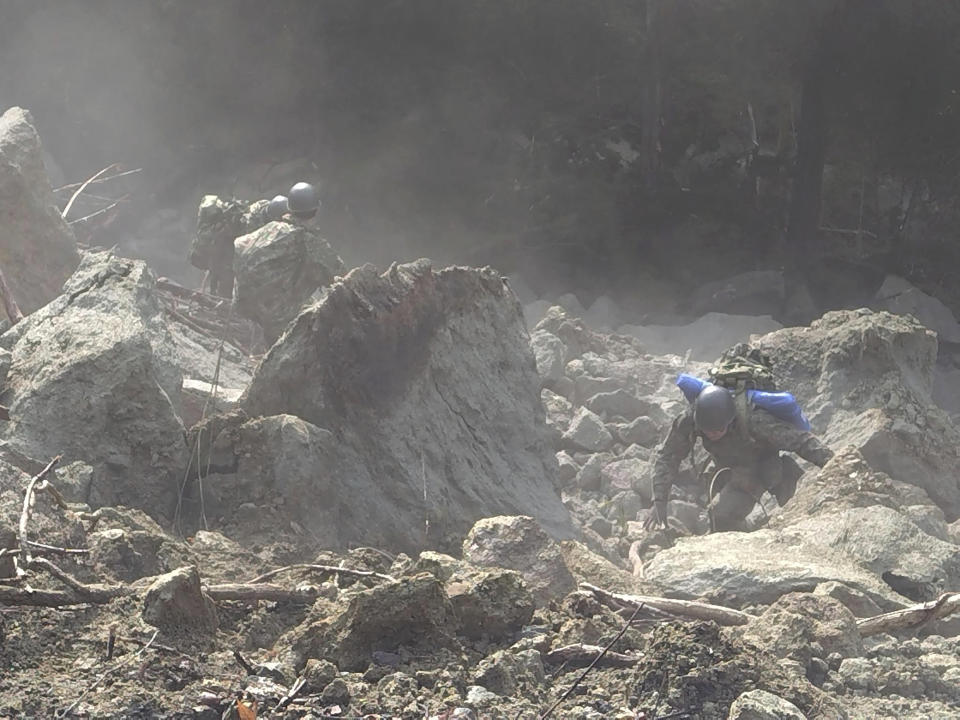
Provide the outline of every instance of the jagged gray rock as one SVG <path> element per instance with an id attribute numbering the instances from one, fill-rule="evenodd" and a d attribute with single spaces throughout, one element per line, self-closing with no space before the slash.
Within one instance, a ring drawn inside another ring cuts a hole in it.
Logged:
<path id="1" fill-rule="evenodd" d="M 458 628 L 458 633 L 470 638 L 485 638 L 492 642 L 499 642 L 509 637 L 530 621 L 535 608 L 534 601 L 519 572 L 497 568 L 465 568 L 453 574 L 446 582 L 445 590 L 451 602 Z"/>
<path id="2" fill-rule="evenodd" d="M 322 502 L 339 508 L 340 542 L 355 541 L 413 552 L 427 545 L 444 549 L 455 547 L 473 523 L 481 517 L 529 510 L 556 537 L 571 537 L 575 531 L 553 485 L 557 470 L 539 399 L 539 380 L 518 304 L 498 274 L 488 269 L 449 268 L 436 273 L 425 259 L 379 273 L 370 265 L 355 269 L 328 289 L 321 301 L 305 309 L 263 359 L 242 403 L 251 416 L 291 414 L 333 434 L 324 466 L 345 469 L 331 476 L 332 495 Z"/>
<path id="3" fill-rule="evenodd" d="M 177 354 L 154 291 L 155 279 L 142 262 L 119 258 L 109 252 L 86 253 L 78 269 L 65 285 L 63 294 L 0 336 L 0 345 L 11 350 L 12 356 L 3 397 L 10 405 L 11 421 L 4 431 L 9 444 L 29 457 L 46 458 L 61 454 L 66 462 L 82 460 L 94 468 L 86 500 L 92 505 L 120 504 L 142 508 L 156 517 L 167 517 L 173 510 L 186 456 L 183 426 L 176 411 L 181 379 Z"/>
<path id="4" fill-rule="evenodd" d="M 12 294 L 24 314 L 31 313 L 57 296 L 63 284 L 74 270 L 80 260 L 74 235 L 57 208 L 44 165 L 41 143 L 29 111 L 13 106 L 0 116 L 0 196 L 4 208 L 3 221 L 0 225 L 0 264 Z"/>
<path id="5" fill-rule="evenodd" d="M 269 344 L 274 342 L 315 292 L 333 282 L 335 277 L 345 272 L 343 262 L 327 241 L 312 230 L 296 224 L 276 221 L 267 224 L 255 231 L 236 239 L 235 273 L 235 299 L 238 313 L 259 323 Z"/>
<path id="6" fill-rule="evenodd" d="M 218 625 L 216 607 L 211 599 L 202 592 L 199 574 L 195 566 L 185 566 L 160 576 L 150 586 L 145 593 L 141 617 L 147 623 L 165 631 L 177 633 L 209 632 L 215 630 Z"/>
<path id="7" fill-rule="evenodd" d="M 543 330 L 531 332 L 530 345 L 533 350 L 539 375 L 544 384 L 554 383 L 562 377 L 565 365 L 565 359 L 564 355 L 566 349 L 561 340 L 554 335 Z"/>
<path id="8" fill-rule="evenodd" d="M 856 624 L 856 618 L 839 600 L 812 593 L 791 593 L 781 597 L 748 625 L 744 632 L 744 638 L 759 645 L 779 658 L 788 658 L 799 661 L 806 669 L 814 657 L 826 658 L 830 653 L 838 653 L 845 658 L 862 654 L 863 646 Z"/>
<path id="9" fill-rule="evenodd" d="M 614 443 L 613 435 L 608 431 L 600 417 L 585 407 L 581 407 L 575 413 L 567 430 L 562 437 L 562 441 L 565 447 L 576 451 L 599 452 L 609 449 Z"/>
<path id="10" fill-rule="evenodd" d="M 806 720 L 806 716 L 792 703 L 778 696 L 764 690 L 751 690 L 740 695 L 731 706 L 727 720 Z"/>
<path id="11" fill-rule="evenodd" d="M 483 567 L 498 567 L 516 570 L 521 574 L 539 607 L 561 598 L 575 589 L 575 583 L 558 544 L 529 516 L 483 518 L 475 524 L 463 542 L 463 556 L 465 561 Z"/>

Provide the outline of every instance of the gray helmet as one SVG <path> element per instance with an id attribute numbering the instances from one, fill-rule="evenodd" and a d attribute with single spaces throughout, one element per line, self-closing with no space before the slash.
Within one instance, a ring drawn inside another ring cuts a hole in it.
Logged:
<path id="1" fill-rule="evenodd" d="M 267 217 L 271 220 L 280 220 L 288 211 L 288 200 L 286 196 L 282 195 L 276 195 L 269 203 L 267 209 Z"/>
<path id="2" fill-rule="evenodd" d="M 730 391 L 717 385 L 707 385 L 699 394 L 694 404 L 694 421 L 698 430 L 706 432 L 718 432 L 726 429 L 736 414 L 735 402 Z"/>
<path id="3" fill-rule="evenodd" d="M 297 182 L 290 190 L 288 194 L 288 203 L 289 211 L 298 218 L 307 219 L 314 216 L 320 205 L 318 194 L 314 186 L 305 182 Z"/>

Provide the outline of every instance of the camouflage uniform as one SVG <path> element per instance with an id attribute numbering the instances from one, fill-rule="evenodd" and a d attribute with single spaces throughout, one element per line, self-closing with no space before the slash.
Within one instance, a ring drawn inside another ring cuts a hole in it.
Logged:
<path id="1" fill-rule="evenodd" d="M 207 270 L 209 274 L 211 293 L 223 297 L 233 297 L 235 242 L 236 238 L 252 232 L 271 221 L 267 213 L 269 201 L 259 200 L 249 205 L 232 198 L 223 198 L 213 195 L 203 196 L 198 212 L 197 234 L 191 250 L 190 261 L 197 268 Z"/>
<path id="2" fill-rule="evenodd" d="M 709 501 L 714 530 L 738 529 L 765 489 L 772 492 L 782 506 L 794 493 L 801 470 L 790 457 L 781 457 L 780 451 L 790 451 L 821 468 L 834 455 L 816 436 L 780 420 L 764 410 L 748 405 L 746 432 L 740 418 L 736 418 L 722 438 L 713 442 L 695 429 L 692 408 L 674 420 L 669 432 L 657 450 L 653 471 L 653 493 L 655 502 L 661 505 L 666 503 L 683 459 L 691 455 L 698 436 L 718 468 L 730 468 L 730 472 L 721 477 L 727 481 L 720 492 Z"/>

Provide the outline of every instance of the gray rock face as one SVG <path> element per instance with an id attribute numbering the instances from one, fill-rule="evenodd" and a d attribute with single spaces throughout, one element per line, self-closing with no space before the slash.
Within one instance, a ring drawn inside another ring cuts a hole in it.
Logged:
<path id="1" fill-rule="evenodd" d="M 538 606 L 543 606 L 553 600 L 558 600 L 575 589 L 575 582 L 566 564 L 560 548 L 530 516 L 485 518 L 476 523 L 463 542 L 463 556 L 465 561 L 479 566 L 509 568 L 521 573 Z"/>
<path id="2" fill-rule="evenodd" d="M 271 222 L 257 230 L 236 240 L 235 272 L 236 276 L 235 295 L 236 305 L 240 314 L 260 324 L 268 343 L 275 341 L 292 319 L 296 317 L 305 302 L 319 289 L 328 285 L 345 270 L 342 261 L 326 240 L 307 228 L 284 222 Z"/>
<path id="3" fill-rule="evenodd" d="M 948 522 L 960 516 L 960 487 L 953 476 L 960 458 L 960 433 L 932 400 L 932 385 L 938 345 L 935 334 L 910 318 L 862 309 L 827 313 L 808 328 L 788 328 L 766 335 L 756 343 L 772 357 L 779 384 L 795 393 L 815 428 L 833 448 L 851 443 L 862 450 L 873 468 L 924 489 L 946 515 Z"/>
<path id="4" fill-rule="evenodd" d="M 179 633 L 216 630 L 218 624 L 216 608 L 212 600 L 202 592 L 199 575 L 195 566 L 186 566 L 161 576 L 152 583 L 145 594 L 142 615 L 144 621 L 162 630 Z"/>
<path id="5" fill-rule="evenodd" d="M 12 294 L 24 314 L 29 314 L 57 296 L 63 284 L 77 266 L 79 259 L 75 237 L 57 209 L 43 162 L 41 144 L 29 112 L 14 106 L 0 116 L 0 204 L 4 208 L 3 221 L 0 225 L 0 262 Z"/>
<path id="6" fill-rule="evenodd" d="M 751 690 L 740 695 L 731 706 L 728 716 L 728 720 L 806 720 L 806 716 L 792 703 L 778 696 L 763 690 Z"/>
<path id="7" fill-rule="evenodd" d="M 120 504 L 141 508 L 159 518 L 172 512 L 186 454 L 183 428 L 176 407 L 181 381 L 177 355 L 153 291 L 155 280 L 142 262 L 119 258 L 108 252 L 86 254 L 78 269 L 65 285 L 63 294 L 0 337 L 0 344 L 12 351 L 4 396 L 11 409 L 11 421 L 6 431 L 9 444 L 30 457 L 47 458 L 61 453 L 65 461 L 82 460 L 95 469 L 86 500 L 92 505 Z"/>
<path id="8" fill-rule="evenodd" d="M 242 403 L 250 416 L 292 414 L 334 434 L 325 465 L 337 469 L 330 486 L 337 495 L 323 499 L 325 506 L 339 506 L 341 539 L 413 552 L 425 546 L 452 548 L 479 517 L 530 511 L 556 537 L 572 537 L 572 523 L 553 486 L 557 469 L 539 398 L 539 380 L 517 301 L 494 271 L 456 268 L 435 272 L 427 260 L 394 266 L 380 276 L 370 265 L 355 269 L 331 287 L 319 302 L 305 309 L 263 359 Z"/>

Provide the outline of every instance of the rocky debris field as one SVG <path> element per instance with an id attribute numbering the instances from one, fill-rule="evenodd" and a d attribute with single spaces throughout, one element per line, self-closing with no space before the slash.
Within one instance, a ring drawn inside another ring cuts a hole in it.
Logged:
<path id="1" fill-rule="evenodd" d="M 823 469 L 805 467 L 797 493 L 783 508 L 766 495 L 749 518 L 753 531 L 707 534 L 703 486 L 687 466 L 671 498 L 669 530 L 643 530 L 651 504 L 650 468 L 657 446 L 685 401 L 674 383 L 679 372 L 703 375 L 713 349 L 742 339 L 750 328 L 709 315 L 693 327 L 621 326 L 613 306 L 525 308 L 510 283 L 490 268 L 434 268 L 428 260 L 345 270 L 329 245 L 311 249 L 305 235 L 290 246 L 315 260 L 316 287 L 296 287 L 297 307 L 255 294 L 258 286 L 275 290 L 298 264 L 252 263 L 244 310 L 157 278 L 145 264 L 102 249 L 78 253 L 69 230 L 40 202 L 16 204 L 23 241 L 64 261 L 63 286 L 43 289 L 0 334 L 0 403 L 9 413 L 0 433 L 0 718 L 294 718 L 729 720 L 900 718 L 957 718 L 960 711 L 960 432 L 936 390 L 952 343 L 900 307 L 832 311 L 805 326 L 764 326 L 752 342 L 770 354 L 781 386 L 794 392 L 835 456 Z M 50 188 L 35 162 L 40 143 L 21 110 L 0 121 L 0 181 L 42 199 Z M 742 313 L 746 296 L 723 285 L 697 302 L 728 299 Z M 277 222 L 241 248 L 295 237 Z M 775 277 L 746 280 L 759 296 L 783 299 Z M 884 298 L 901 303 L 923 300 L 894 284 Z M 710 327 L 703 346 L 684 341 Z M 43 274 L 28 261 L 20 279 Z"/>

